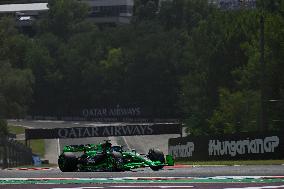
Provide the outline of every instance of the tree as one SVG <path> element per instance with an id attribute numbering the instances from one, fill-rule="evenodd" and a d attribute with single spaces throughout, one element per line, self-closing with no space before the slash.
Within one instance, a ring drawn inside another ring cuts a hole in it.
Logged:
<path id="1" fill-rule="evenodd" d="M 238 18 L 247 18 L 245 22 L 242 23 L 242 27 L 248 36 L 248 40 L 242 43 L 240 47 L 244 52 L 248 60 L 241 65 L 232 70 L 232 75 L 236 84 L 236 85 L 225 90 L 220 90 L 220 103 L 210 120 L 211 129 L 216 133 L 229 132 L 252 131 L 258 131 L 259 118 L 258 114 L 260 110 L 260 102 L 261 74 L 262 74 L 259 62 L 260 55 L 259 50 L 259 40 L 258 29 L 259 27 L 254 20 L 258 20 L 257 14 L 251 13 L 253 14 L 243 14 Z M 268 11 L 265 14 L 265 70 L 264 75 L 265 92 L 267 96 L 267 101 L 269 125 L 269 130 L 279 130 L 283 129 L 282 114 L 283 105 L 281 102 L 283 98 L 281 92 L 283 88 L 282 82 L 283 80 L 281 72 L 283 71 L 283 64 L 281 62 L 283 58 L 283 54 L 284 50 L 282 45 L 283 41 L 283 31 L 279 28 L 283 28 L 283 16 L 277 10 L 281 9 L 280 5 L 275 7 L 276 1 L 272 2 L 267 1 L 264 8 Z M 254 33 L 250 31 L 257 31 Z"/>
<path id="2" fill-rule="evenodd" d="M 49 31 L 64 40 L 68 39 L 76 29 L 77 24 L 78 24 L 85 20 L 88 14 L 88 10 L 89 8 L 86 4 L 79 1 L 73 0 L 49 0 L 49 10 L 47 19 L 42 21 L 40 25 L 40 31 L 44 32 Z"/>
<path id="3" fill-rule="evenodd" d="M 24 36 L 20 35 L 15 28 L 15 24 L 12 19 L 4 17 L 0 18 L 0 52 L 1 56 L 0 61 L 0 133 L 7 134 L 6 122 L 5 119 L 9 117 L 13 117 L 18 118 L 22 117 L 26 113 L 28 105 L 31 99 L 32 91 L 33 93 L 32 87 L 34 80 L 31 70 L 22 68 L 24 67 L 22 58 L 25 54 L 20 53 L 20 46 L 27 46 L 27 42 Z M 18 46 L 16 45 L 21 44 Z"/>
<path id="4" fill-rule="evenodd" d="M 191 30 L 196 27 L 198 26 L 199 22 L 206 19 L 210 14 L 210 12 L 215 9 L 211 9 L 210 11 L 210 7 L 207 0 L 175 0 L 171 1 L 164 1 L 161 3 L 161 7 L 158 16 L 162 24 L 168 29 L 175 27 L 180 28 L 185 28 L 189 30 Z"/>
<path id="5" fill-rule="evenodd" d="M 139 21 L 152 20 L 156 18 L 157 13 L 159 5 L 159 0 L 136 0 L 135 2 L 135 6 L 134 15 L 136 19 L 136 21 Z"/>
<path id="6" fill-rule="evenodd" d="M 253 132 L 257 130 L 257 126 L 259 123 L 258 119 L 259 111 L 259 104 L 260 99 L 259 92 L 253 91 L 237 91 L 232 93 L 225 89 L 220 89 L 220 103 L 218 107 L 214 112 L 212 116 L 209 121 L 210 128 L 210 132 L 216 134 L 222 135 L 223 134 L 227 134 L 243 132 L 249 132 L 249 131 Z"/>
<path id="7" fill-rule="evenodd" d="M 3 136 L 7 136 L 8 135 L 8 131 L 7 122 L 5 119 L 0 119 L 0 135 L 1 139 Z"/>
<path id="8" fill-rule="evenodd" d="M 0 61 L 0 105 L 1 109 L 0 109 L 2 117 L 6 118 L 9 117 L 14 117 L 19 118 L 26 114 L 27 107 L 28 103 L 31 99 L 32 92 L 33 76 L 30 70 L 26 69 L 27 70 L 13 69 L 10 64 L 6 61 Z"/>
<path id="9" fill-rule="evenodd" d="M 251 131 L 255 129 L 259 104 L 260 78 L 261 74 L 259 62 L 259 10 L 237 10 L 231 11 L 221 10 L 209 4 L 207 0 L 175 0 L 171 1 L 143 0 L 135 2 L 134 18 L 132 23 L 115 27 L 103 26 L 98 27 L 93 23 L 85 19 L 89 9 L 85 4 L 72 0 L 50 0 L 50 10 L 46 18 L 40 21 L 37 35 L 29 38 L 18 33 L 14 22 L 6 18 L 0 22 L 0 51 L 2 68 L 6 81 L 10 81 L 9 86 L 1 91 L 13 90 L 18 92 L 22 89 L 17 83 L 21 83 L 29 89 L 32 82 L 30 69 L 35 77 L 32 111 L 40 114 L 73 115 L 78 115 L 78 110 L 88 107 L 126 105 L 141 106 L 150 116 L 157 117 L 181 116 L 192 134 L 217 134 L 246 131 Z M 283 1 L 264 1 L 265 25 L 265 57 L 266 67 L 265 74 L 268 98 L 274 102 L 280 102 L 284 96 L 283 59 L 284 45 L 283 32 Z M 279 122 L 284 116 L 282 112 L 284 105 L 273 103 L 269 109 L 270 128 L 281 128 Z M 28 101 L 14 96 L 9 102 L 17 101 L 20 107 L 24 107 Z M 2 92 L 1 101 L 7 103 L 7 93 Z M 14 109 L 22 110 L 13 104 Z M 10 86 L 15 83 L 16 89 Z"/>
<path id="10" fill-rule="evenodd" d="M 55 92 L 53 87 L 56 87 L 56 83 L 60 81 L 60 75 L 56 69 L 55 63 L 48 50 L 45 46 L 42 45 L 40 41 L 34 40 L 29 48 L 26 53 L 24 61 L 27 67 L 27 68 L 31 69 L 35 79 L 35 82 L 33 86 L 33 102 L 30 110 L 36 111 L 41 114 L 44 110 L 44 109 L 49 110 L 51 109 L 50 105 L 54 104 L 55 98 Z"/>
<path id="11" fill-rule="evenodd" d="M 123 88 L 125 72 L 125 67 L 123 62 L 122 51 L 121 49 L 110 49 L 106 60 L 102 60 L 100 63 L 102 67 L 103 79 L 103 84 L 102 95 L 106 97 L 105 101 L 106 101 L 110 104 L 114 105 L 118 103 L 121 103 L 121 98 L 123 95 Z M 122 95 L 117 95 L 117 94 L 121 94 Z"/>
<path id="12" fill-rule="evenodd" d="M 187 45 L 182 63 L 187 71 L 186 75 L 181 78 L 182 88 L 181 103 L 186 114 L 186 121 L 191 133 L 196 134 L 208 134 L 218 130 L 212 130 L 212 123 L 209 129 L 210 122 L 208 122 L 217 110 L 220 105 L 222 95 L 219 92 L 224 88 L 233 93 L 237 91 L 242 92 L 243 88 L 240 88 L 236 79 L 235 71 L 248 65 L 247 62 L 254 58 L 248 56 L 248 52 L 244 47 L 248 44 L 254 44 L 258 27 L 257 16 L 256 12 L 250 12 L 246 10 L 242 10 L 230 12 L 222 11 L 215 9 L 211 7 L 197 13 L 192 13 L 192 15 L 200 15 L 196 17 L 201 19 L 196 26 L 192 25 L 190 32 L 190 39 Z M 259 71 L 255 69 L 255 75 Z M 249 53 L 256 52 L 255 49 Z M 244 91 L 245 95 L 249 91 Z M 252 67 L 254 70 L 256 67 Z M 248 90 L 251 88 L 245 88 Z"/>

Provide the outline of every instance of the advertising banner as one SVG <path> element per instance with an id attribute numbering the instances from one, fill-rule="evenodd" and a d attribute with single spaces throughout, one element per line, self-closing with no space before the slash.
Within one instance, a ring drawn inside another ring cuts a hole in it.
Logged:
<path id="1" fill-rule="evenodd" d="M 169 140 L 169 154 L 173 156 L 178 159 L 182 159 L 198 161 L 203 160 L 238 160 L 242 159 L 246 160 L 251 159 L 284 159 L 284 134 L 274 133 L 267 133 L 263 134 L 255 133 L 242 133 L 240 134 L 231 135 L 213 136 L 206 136 L 177 138 L 173 138 Z"/>
<path id="2" fill-rule="evenodd" d="M 160 123 L 150 124 L 146 124 L 140 124 L 118 125 L 114 126 L 112 125 L 108 126 L 92 127 L 79 127 L 65 128 L 43 129 L 25 129 L 25 135 L 27 140 L 34 139 L 42 139 L 65 138 L 74 138 L 97 137 L 121 136 L 149 135 L 172 134 L 181 134 L 181 124 L 177 123 Z"/>

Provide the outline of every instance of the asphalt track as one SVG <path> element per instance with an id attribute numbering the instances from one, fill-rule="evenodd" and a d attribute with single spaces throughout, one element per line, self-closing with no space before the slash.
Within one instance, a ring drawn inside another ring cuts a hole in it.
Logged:
<path id="1" fill-rule="evenodd" d="M 47 185 L 46 184 L 38 185 L 31 184 L 23 185 L 6 185 L 0 186 L 0 188 L 11 189 L 26 189 L 24 188 L 31 189 L 85 189 L 102 189 L 106 188 L 111 189 L 124 188 L 155 189 L 161 188 L 176 189 L 180 188 L 207 189 L 283 189 L 284 187 L 283 183 L 264 184 L 246 183 L 229 183 L 231 184 L 225 183 L 191 183 L 185 184 L 187 183 L 177 184 L 179 183 L 171 184 L 154 184 L 150 183 L 142 184 L 119 184 L 115 183 L 117 184 L 86 184 L 78 186 L 78 184 L 72 184 L 60 185 L 56 184 L 52 185 L 51 184 Z"/>
<path id="2" fill-rule="evenodd" d="M 12 169 L 0 170 L 0 188 L 11 189 L 67 189 L 71 188 L 80 189 L 111 188 L 184 188 L 207 189 L 263 189 L 284 188 L 284 168 L 283 164 L 278 166 L 208 166 L 204 167 L 196 166 L 182 166 L 166 167 L 160 171 L 153 171 L 148 168 L 139 169 L 125 172 L 116 172 L 112 173 L 106 172 L 75 172 L 63 173 L 57 168 L 46 169 L 38 168 L 38 170 L 32 169 Z"/>
<path id="3" fill-rule="evenodd" d="M 149 168 L 142 168 L 124 172 L 62 172 L 57 168 L 52 168 L 45 170 L 22 170 L 16 169 L 0 170 L 0 178 L 90 178 L 106 178 L 129 177 L 201 177 L 224 176 L 284 176 L 284 165 L 276 165 L 242 166 L 189 166 L 177 165 L 173 167 L 168 166 L 159 171 L 153 171 Z"/>

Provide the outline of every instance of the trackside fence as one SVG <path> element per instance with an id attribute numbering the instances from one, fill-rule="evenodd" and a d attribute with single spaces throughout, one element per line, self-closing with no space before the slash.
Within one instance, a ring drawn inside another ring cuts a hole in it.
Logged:
<path id="1" fill-rule="evenodd" d="M 11 139 L 9 139 L 6 137 L 1 136 L 0 139 L 0 168 L 4 169 L 6 168 L 32 164 L 32 153 L 31 149 L 27 147 L 23 144 Z"/>

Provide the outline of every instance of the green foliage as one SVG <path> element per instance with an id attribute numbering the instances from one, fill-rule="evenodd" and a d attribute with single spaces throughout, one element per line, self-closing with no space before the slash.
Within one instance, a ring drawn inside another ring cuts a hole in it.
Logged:
<path id="1" fill-rule="evenodd" d="M 8 130 L 7 121 L 3 119 L 0 119 L 0 137 L 5 136 L 8 134 Z"/>
<path id="2" fill-rule="evenodd" d="M 88 108 L 124 105 L 141 107 L 147 116 L 167 118 L 177 117 L 185 121 L 191 134 L 227 133 L 257 130 L 260 107 L 261 68 L 259 62 L 260 55 L 259 50 L 259 23 L 260 9 L 225 11 L 213 6 L 206 0 L 175 0 L 171 1 L 143 0 L 135 2 L 134 18 L 132 24 L 113 27 L 98 26 L 86 19 L 89 9 L 84 3 L 74 0 L 51 0 L 49 3 L 50 9 L 46 17 L 37 23 L 37 34 L 30 38 L 18 33 L 13 19 L 1 18 L 0 25 L 0 84 L 0 93 L 1 115 L 21 116 L 32 98 L 30 112 L 42 115 L 78 115 L 81 109 Z M 265 22 L 265 81 L 267 98 L 277 100 L 268 104 L 270 130 L 283 130 L 283 118 L 284 76 L 283 72 L 284 40 L 284 5 L 283 1 L 269 1 L 263 3 Z"/>
<path id="3" fill-rule="evenodd" d="M 135 16 L 137 21 L 147 20 L 152 19 L 156 17 L 156 12 L 157 14 L 159 4 L 159 0 L 136 0 L 135 3 Z"/>
<path id="4" fill-rule="evenodd" d="M 88 11 L 88 6 L 85 4 L 75 0 L 51 0 L 47 3 L 49 3 L 49 8 L 48 19 L 44 21 L 43 21 L 41 26 L 43 27 L 41 31 L 46 32 L 46 29 L 47 30 L 53 33 L 58 36 L 62 39 L 68 39 L 73 32 L 75 32 L 78 27 L 78 24 L 82 22 L 87 17 Z"/>
<path id="5" fill-rule="evenodd" d="M 25 53 L 25 49 L 28 45 L 27 39 L 23 35 L 19 35 L 15 27 L 15 24 L 11 18 L 2 17 L 0 21 L 0 75 L 0 135 L 4 136 L 8 134 L 8 130 L 7 123 L 5 119 L 8 117 L 13 117 L 18 118 L 25 114 L 29 102 L 33 91 L 32 87 L 33 81 L 33 76 L 31 70 L 27 69 L 22 69 L 24 66 L 22 59 Z"/>
<path id="6" fill-rule="evenodd" d="M 33 91 L 32 87 L 33 81 L 33 76 L 31 70 L 27 69 L 23 69 L 24 65 L 23 60 L 22 60 L 25 55 L 26 49 L 20 50 L 23 48 L 28 46 L 27 38 L 22 35 L 18 34 L 16 29 L 15 24 L 11 18 L 2 17 L 0 21 L 0 52 L 1 56 L 0 61 L 0 115 L 2 118 L 6 118 L 10 116 L 18 117 L 24 114 L 27 109 L 27 103 L 31 100 L 31 96 Z"/>
<path id="7" fill-rule="evenodd" d="M 24 134 L 25 132 L 25 127 L 19 126 L 9 125 L 8 128 L 9 132 L 17 135 L 18 134 Z"/>
<path id="8" fill-rule="evenodd" d="M 4 61 L 0 61 L 0 105 L 1 109 L 0 109 L 2 117 L 14 116 L 18 118 L 19 117 L 24 114 L 27 109 L 26 105 L 29 99 L 30 101 L 33 90 L 32 89 L 33 77 L 30 70 L 24 70 L 16 69 L 12 68 L 10 64 Z"/>
<path id="9" fill-rule="evenodd" d="M 239 132 L 243 132 L 256 131 L 258 123 L 259 108 L 260 100 L 259 93 L 254 91 L 243 91 L 231 92 L 225 89 L 220 89 L 220 104 L 218 108 L 214 111 L 213 115 L 209 121 L 211 133 L 218 134 L 229 134 Z"/>
<path id="10" fill-rule="evenodd" d="M 169 29 L 175 27 L 179 28 L 183 27 L 188 29 L 190 30 L 197 26 L 199 23 L 201 21 L 208 17 L 213 9 L 210 9 L 210 7 L 207 0 L 175 0 L 171 1 L 162 1 L 160 11 L 158 16 L 162 24 L 166 26 Z"/>
<path id="11" fill-rule="evenodd" d="M 31 140 L 30 143 L 30 148 L 31 148 L 33 153 L 38 155 L 42 157 L 43 158 L 45 154 L 45 140 L 43 139 L 40 139 L 36 140 Z"/>
<path id="12" fill-rule="evenodd" d="M 114 104 L 120 100 L 118 95 L 116 94 L 120 94 L 124 93 L 121 91 L 123 84 L 123 77 L 125 73 L 125 68 L 122 55 L 122 50 L 120 49 L 110 49 L 107 57 L 106 60 L 102 60 L 100 63 L 102 74 L 103 72 L 102 79 L 103 87 L 101 91 L 103 95 L 104 95 L 110 99 L 103 99 L 111 104 Z"/>

